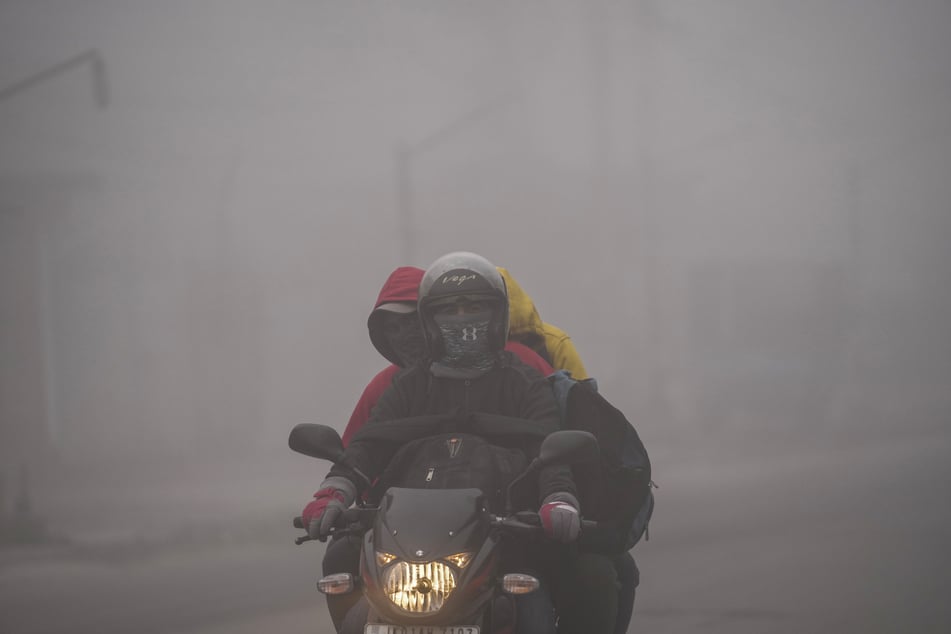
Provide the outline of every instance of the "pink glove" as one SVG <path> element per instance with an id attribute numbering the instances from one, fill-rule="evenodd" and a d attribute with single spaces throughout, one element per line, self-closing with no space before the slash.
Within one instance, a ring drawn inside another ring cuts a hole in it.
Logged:
<path id="1" fill-rule="evenodd" d="M 324 538 L 329 535 L 332 528 L 341 514 L 348 508 L 354 496 L 353 485 L 341 478 L 330 478 L 324 482 L 322 488 L 314 494 L 314 500 L 308 503 L 301 514 L 302 520 L 311 538 L 316 539 Z"/>
<path id="2" fill-rule="evenodd" d="M 554 540 L 565 543 L 574 541 L 580 533 L 580 517 L 577 500 L 570 493 L 558 493 L 548 496 L 538 512 L 546 535 Z"/>

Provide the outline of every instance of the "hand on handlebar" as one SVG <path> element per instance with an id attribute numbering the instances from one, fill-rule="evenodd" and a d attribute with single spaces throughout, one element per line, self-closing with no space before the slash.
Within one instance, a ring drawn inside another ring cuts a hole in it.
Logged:
<path id="1" fill-rule="evenodd" d="M 330 486 L 316 492 L 313 499 L 304 509 L 302 513 L 302 523 L 311 538 L 324 540 L 328 536 L 339 517 L 347 509 L 346 499 L 343 492 Z"/>
<path id="2" fill-rule="evenodd" d="M 345 477 L 328 477 L 322 484 L 320 489 L 314 494 L 314 500 L 307 504 L 302 513 L 302 522 L 311 538 L 323 541 L 330 535 L 332 527 L 336 524 L 340 517 L 355 499 L 357 491 L 355 485 Z"/>
<path id="3" fill-rule="evenodd" d="M 578 538 L 581 528 L 581 520 L 577 500 L 569 493 L 557 493 L 549 496 L 539 510 L 542 526 L 547 536 L 557 541 L 564 543 L 572 542 Z"/>
<path id="4" fill-rule="evenodd" d="M 360 507 L 351 507 L 346 510 L 336 519 L 327 536 L 312 537 L 309 533 L 295 539 L 295 543 L 299 545 L 312 540 L 324 542 L 328 536 L 361 535 L 368 529 L 379 508 L 359 506 Z M 293 524 L 295 528 L 306 530 L 308 527 L 301 516 L 294 517 Z"/>
<path id="5" fill-rule="evenodd" d="M 523 533 L 534 534 L 545 534 L 541 517 L 538 512 L 525 510 L 518 511 L 509 516 L 503 516 L 495 517 L 493 521 L 493 525 L 499 527 Z M 597 529 L 599 525 L 598 521 L 582 519 L 580 521 L 580 528 L 581 532 Z"/>

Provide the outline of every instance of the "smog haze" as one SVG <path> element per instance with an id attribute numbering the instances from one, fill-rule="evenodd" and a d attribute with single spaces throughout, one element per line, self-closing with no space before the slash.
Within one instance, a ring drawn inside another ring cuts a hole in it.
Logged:
<path id="1" fill-rule="evenodd" d="M 319 551 L 294 550 L 291 524 L 328 468 L 286 448 L 289 429 L 305 421 L 343 428 L 365 384 L 387 364 L 368 340 L 366 321 L 382 282 L 396 265 L 426 266 L 446 251 L 471 250 L 508 269 L 533 298 L 542 318 L 568 332 L 603 394 L 633 422 L 651 453 L 659 502 L 651 540 L 636 549 L 643 577 L 632 631 L 678 631 L 742 622 L 756 631 L 946 631 L 951 619 L 938 590 L 947 587 L 947 504 L 937 487 L 951 482 L 946 456 L 951 443 L 951 4 L 943 0 L 804 2 L 761 1 L 397 2 L 6 0 L 0 5 L 0 512 L 11 518 L 24 503 L 53 541 L 95 545 L 219 541 L 223 525 L 237 541 L 279 543 L 291 553 L 273 575 L 303 578 L 296 595 L 231 616 L 245 625 L 266 612 L 324 601 L 312 589 Z M 815 569 L 770 593 L 778 568 L 737 573 L 721 567 L 782 552 L 785 532 L 811 531 L 830 527 L 840 556 L 821 599 L 796 593 L 826 574 Z M 30 592 L 21 546 L 4 546 L 9 587 L 27 588 L 18 606 L 41 606 L 40 591 Z M 182 633 L 223 618 L 203 612 L 155 630 Z M 724 592 L 737 576 L 760 589 L 753 600 Z M 723 539 L 729 562 L 693 556 Z M 112 632 L 76 600 L 89 631 Z M 44 631 L 9 615 L 4 632 Z M 174 546 L 162 545 L 154 559 L 171 566 Z M 808 617 L 786 603 L 800 599 L 816 608 Z M 901 542 L 887 572 L 881 555 Z M 888 591 L 900 579 L 922 590 Z"/>

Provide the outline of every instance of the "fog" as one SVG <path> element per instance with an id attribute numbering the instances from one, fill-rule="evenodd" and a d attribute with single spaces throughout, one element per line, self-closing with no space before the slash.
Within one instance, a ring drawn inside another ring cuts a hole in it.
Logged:
<path id="1" fill-rule="evenodd" d="M 806 457 L 847 461 L 857 446 L 885 453 L 892 444 L 919 437 L 923 445 L 945 446 L 951 437 L 951 283 L 951 4 L 944 0 L 524 2 L 390 2 L 3 0 L 0 4 L 0 498 L 5 516 L 26 505 L 55 539 L 94 542 L 155 539 L 227 520 L 285 524 L 313 491 L 326 467 L 287 450 L 287 432 L 298 422 L 321 422 L 342 429 L 365 383 L 385 364 L 367 338 L 366 319 L 385 276 L 398 264 L 422 266 L 449 250 L 472 250 L 509 269 L 533 298 L 543 318 L 569 332 L 602 393 L 634 421 L 652 454 L 658 483 L 732 464 Z M 906 452 L 895 477 L 920 475 L 917 453 Z M 678 536 L 685 530 L 674 513 L 662 521 Z M 951 470 L 941 467 L 933 480 L 948 483 Z M 755 488 L 757 469 L 741 485 Z"/>

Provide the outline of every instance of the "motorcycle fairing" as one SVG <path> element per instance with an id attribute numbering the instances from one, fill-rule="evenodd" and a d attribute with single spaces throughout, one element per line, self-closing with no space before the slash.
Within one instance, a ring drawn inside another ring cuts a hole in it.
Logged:
<path id="1" fill-rule="evenodd" d="M 498 563 L 498 536 L 491 532 L 482 492 L 478 489 L 411 489 L 392 487 L 385 494 L 373 529 L 366 537 L 361 558 L 361 575 L 368 599 L 376 612 L 386 621 L 428 624 L 455 624 L 472 623 L 482 610 L 492 591 L 492 583 Z M 474 552 L 475 556 L 464 570 L 459 571 L 457 588 L 438 613 L 412 614 L 401 611 L 387 598 L 379 586 L 382 570 L 378 565 L 375 554 L 379 551 L 390 553 L 405 561 L 419 563 L 441 559 L 462 552 Z"/>

